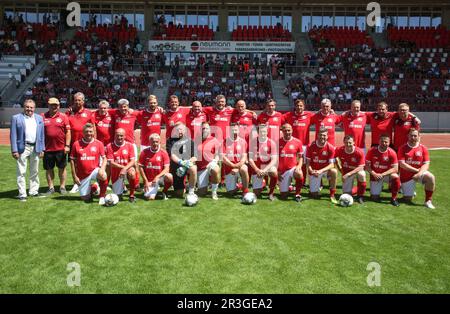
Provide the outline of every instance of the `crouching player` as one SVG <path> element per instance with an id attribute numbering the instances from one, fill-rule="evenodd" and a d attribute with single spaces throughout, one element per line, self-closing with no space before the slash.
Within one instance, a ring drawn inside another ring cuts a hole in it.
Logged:
<path id="1" fill-rule="evenodd" d="M 238 124 L 232 124 L 230 137 L 226 139 L 225 147 L 222 158 L 223 162 L 222 166 L 224 167 L 225 181 L 227 192 L 233 195 L 237 192 L 237 182 L 240 175 L 243 191 L 242 195 L 245 195 L 248 191 L 249 177 L 247 163 L 247 144 L 245 140 L 239 136 L 240 128 Z"/>
<path id="2" fill-rule="evenodd" d="M 311 197 L 316 198 L 320 197 L 320 188 L 322 177 L 326 176 L 329 182 L 330 195 L 330 199 L 333 204 L 337 204 L 338 203 L 335 197 L 336 187 L 337 171 L 334 166 L 335 162 L 335 147 L 328 142 L 328 129 L 323 127 L 319 129 L 317 140 L 311 143 L 307 150 L 306 159 L 307 157 L 307 167 L 309 175 L 310 189 Z"/>
<path id="3" fill-rule="evenodd" d="M 282 133 L 283 135 L 279 143 L 279 164 L 278 168 L 280 183 L 280 199 L 287 199 L 289 192 L 289 187 L 294 177 L 296 183 L 295 200 L 300 203 L 302 199 L 301 194 L 301 190 L 303 183 L 303 175 L 302 171 L 303 159 L 303 146 L 301 141 L 292 136 L 292 126 L 287 123 L 282 126 Z"/>
<path id="4" fill-rule="evenodd" d="M 213 200 L 218 200 L 217 190 L 220 180 L 220 174 L 221 172 L 218 163 L 221 152 L 221 143 L 215 137 L 211 136 L 211 129 L 209 123 L 203 121 L 202 126 L 202 142 L 197 145 L 196 153 L 200 154 L 197 158 L 196 162 L 198 174 L 198 192 L 199 196 L 206 196 L 209 184 L 211 183 L 212 197 Z"/>
<path id="5" fill-rule="evenodd" d="M 268 198 L 272 201 L 275 199 L 274 194 L 274 190 L 278 181 L 278 173 L 277 169 L 278 165 L 278 149 L 276 144 L 268 136 L 268 127 L 265 123 L 258 126 L 258 137 L 252 137 L 250 142 L 249 157 L 249 161 L 251 176 L 253 191 L 257 197 L 259 197 L 263 188 L 263 181 L 265 176 L 270 176 L 269 193 Z"/>
<path id="6" fill-rule="evenodd" d="M 122 196 L 124 189 L 124 178 L 126 177 L 129 183 L 129 192 L 130 190 L 129 202 L 134 203 L 135 201 L 135 178 L 136 174 L 134 164 L 135 166 L 135 153 L 133 145 L 125 140 L 125 129 L 120 128 L 116 129 L 113 142 L 108 144 L 106 148 L 106 154 L 110 170 L 113 193 Z"/>
<path id="7" fill-rule="evenodd" d="M 430 163 L 428 150 L 424 145 L 420 144 L 420 135 L 417 129 L 413 128 L 409 130 L 408 137 L 408 141 L 405 145 L 401 146 L 398 152 L 398 157 L 400 169 L 400 178 L 405 201 L 410 202 L 415 194 L 416 182 L 423 184 L 425 189 L 425 201 L 424 206 L 430 209 L 436 209 L 432 203 L 432 196 L 435 189 L 435 178 L 433 174 L 428 171 Z"/>
<path id="8" fill-rule="evenodd" d="M 381 135 L 379 141 L 379 145 L 371 148 L 367 154 L 366 159 L 366 167 L 371 177 L 370 190 L 372 200 L 379 201 L 384 181 L 385 182 L 389 183 L 391 194 L 391 205 L 398 207 L 399 205 L 397 198 L 398 193 L 400 189 L 400 179 L 398 173 L 398 162 L 397 155 L 393 149 L 389 147 L 390 143 L 390 135 Z"/>
<path id="9" fill-rule="evenodd" d="M 83 137 L 79 140 L 73 143 L 70 158 L 71 170 L 74 183 L 79 186 L 79 192 L 82 200 L 89 203 L 92 199 L 92 195 L 98 187 L 98 185 L 94 183 L 91 187 L 91 181 L 98 181 L 100 186 L 100 194 L 99 205 L 105 205 L 105 198 L 108 181 L 107 180 L 106 169 L 107 161 L 104 150 L 104 145 L 99 141 L 94 138 L 94 132 L 95 126 L 91 123 L 86 123 L 83 128 Z"/>
<path id="10" fill-rule="evenodd" d="M 139 158 L 139 168 L 144 184 L 144 197 L 148 200 L 154 200 L 157 194 L 160 185 L 164 186 L 162 194 L 163 201 L 168 199 L 167 194 L 168 189 L 173 185 L 173 176 L 169 173 L 170 165 L 170 159 L 168 153 L 160 147 L 160 136 L 154 132 L 149 138 L 150 146 L 142 151 Z"/>
<path id="11" fill-rule="evenodd" d="M 342 192 L 353 195 L 353 184 L 355 177 L 357 181 L 357 201 L 361 204 L 365 203 L 363 198 L 366 188 L 366 174 L 364 170 L 365 164 L 364 151 L 360 148 L 356 147 L 354 139 L 352 135 L 346 135 L 344 138 L 344 146 L 339 147 L 336 151 L 335 155 L 337 162 L 337 166 L 342 175 Z"/>

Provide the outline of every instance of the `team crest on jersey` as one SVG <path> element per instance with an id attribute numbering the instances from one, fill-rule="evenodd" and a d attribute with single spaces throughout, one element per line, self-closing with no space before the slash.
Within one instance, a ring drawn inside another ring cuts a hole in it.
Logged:
<path id="1" fill-rule="evenodd" d="M 296 147 L 293 145 L 289 145 L 289 149 L 294 149 Z"/>
<path id="2" fill-rule="evenodd" d="M 240 144 L 239 146 L 238 144 L 236 147 L 237 150 L 240 150 L 241 148 Z"/>
<path id="3" fill-rule="evenodd" d="M 102 127 L 103 126 L 103 122 L 101 120 L 98 124 L 98 126 Z"/>
<path id="4" fill-rule="evenodd" d="M 411 125 L 411 122 L 408 121 L 403 124 L 405 125 Z"/>
<path id="5" fill-rule="evenodd" d="M 363 119 L 361 118 L 356 119 L 359 121 L 363 121 Z"/>
<path id="6" fill-rule="evenodd" d="M 263 147 L 263 150 L 266 152 L 268 152 L 268 147 Z"/>
<path id="7" fill-rule="evenodd" d="M 390 160 L 389 159 L 389 157 L 387 156 L 383 156 L 383 160 L 386 161 Z"/>
<path id="8" fill-rule="evenodd" d="M 160 119 L 161 115 L 160 117 L 160 114 L 155 114 L 155 119 Z"/>
<path id="9" fill-rule="evenodd" d="M 328 122 L 331 123 L 334 121 L 330 118 L 328 118 Z"/>
<path id="10" fill-rule="evenodd" d="M 352 163 L 353 162 L 356 162 L 356 158 L 351 158 Z"/>
<path id="11" fill-rule="evenodd" d="M 182 118 L 182 114 L 180 113 L 178 113 L 177 116 L 178 118 Z"/>
<path id="12" fill-rule="evenodd" d="M 322 154 L 324 156 L 328 155 L 327 154 L 327 151 L 323 151 Z"/>
<path id="13" fill-rule="evenodd" d="M 97 150 L 98 149 L 94 146 L 92 147 L 91 148 L 91 152 L 95 153 Z"/>
<path id="14" fill-rule="evenodd" d="M 57 123 L 61 123 L 62 121 L 62 119 L 61 118 L 57 118 L 56 121 Z"/>
<path id="15" fill-rule="evenodd" d="M 129 154 L 127 153 L 129 152 L 125 149 L 121 152 L 125 155 Z"/>
<path id="16" fill-rule="evenodd" d="M 418 157 L 422 156 L 422 152 L 421 151 L 417 151 L 415 154 L 415 156 L 419 156 Z"/>
<path id="17" fill-rule="evenodd" d="M 274 122 L 277 122 L 278 120 L 277 116 L 276 118 L 275 116 L 273 119 Z"/>
<path id="18" fill-rule="evenodd" d="M 157 156 L 156 159 L 157 161 L 161 161 L 161 157 L 159 156 Z"/>
<path id="19" fill-rule="evenodd" d="M 87 117 L 87 114 L 86 113 L 82 113 L 81 115 L 83 118 Z"/>

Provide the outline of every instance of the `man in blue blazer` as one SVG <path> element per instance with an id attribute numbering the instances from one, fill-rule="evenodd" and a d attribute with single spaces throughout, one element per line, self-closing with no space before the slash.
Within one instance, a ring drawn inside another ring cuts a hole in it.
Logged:
<path id="1" fill-rule="evenodd" d="M 39 168 L 39 159 L 43 157 L 45 146 L 44 125 L 43 118 L 39 115 L 34 113 L 36 105 L 33 100 L 27 99 L 24 103 L 24 112 L 14 115 L 11 120 L 10 140 L 12 156 L 17 160 L 17 182 L 19 193 L 18 199 L 26 202 L 27 195 L 25 178 L 27 167 L 28 160 L 30 165 L 29 186 L 29 196 L 39 196 L 39 186 L 40 184 L 38 172 Z"/>

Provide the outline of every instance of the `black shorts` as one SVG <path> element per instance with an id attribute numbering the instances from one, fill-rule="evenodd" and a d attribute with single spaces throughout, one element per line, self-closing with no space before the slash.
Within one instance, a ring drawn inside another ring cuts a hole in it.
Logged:
<path id="1" fill-rule="evenodd" d="M 56 164 L 56 168 L 62 169 L 66 167 L 67 163 L 66 157 L 64 151 L 55 151 L 53 152 L 44 152 L 43 162 L 43 166 L 45 170 L 49 170 L 54 168 Z"/>
<path id="2" fill-rule="evenodd" d="M 172 162 L 171 161 L 170 168 L 170 173 L 172 174 L 173 178 L 173 186 L 174 190 L 184 190 L 185 188 L 186 175 L 182 177 L 179 177 L 176 173 L 176 171 L 179 166 L 176 164 Z"/>

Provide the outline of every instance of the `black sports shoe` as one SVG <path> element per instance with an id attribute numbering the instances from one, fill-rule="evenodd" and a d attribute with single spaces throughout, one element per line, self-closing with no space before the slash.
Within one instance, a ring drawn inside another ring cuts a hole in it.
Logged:
<path id="1" fill-rule="evenodd" d="M 134 196 L 130 196 L 129 198 L 129 202 L 132 203 L 136 203 L 136 200 Z"/>
<path id="2" fill-rule="evenodd" d="M 399 203 L 397 199 L 391 199 L 390 203 L 394 206 L 397 207 L 399 207 Z"/>
<path id="3" fill-rule="evenodd" d="M 359 204 L 364 204 L 364 201 L 363 196 L 360 196 L 360 198 L 359 196 L 357 200 Z"/>

